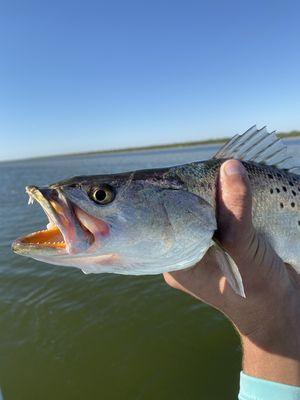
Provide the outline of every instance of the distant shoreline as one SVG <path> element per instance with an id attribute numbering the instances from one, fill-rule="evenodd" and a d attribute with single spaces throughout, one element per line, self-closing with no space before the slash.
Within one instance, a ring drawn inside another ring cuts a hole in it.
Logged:
<path id="1" fill-rule="evenodd" d="M 183 142 L 167 144 L 153 145 L 137 147 L 133 147 L 116 149 L 105 150 L 101 150 L 82 152 L 59 154 L 46 156 L 32 157 L 23 159 L 7 160 L 0 161 L 0 163 L 13 162 L 34 160 L 54 158 L 85 156 L 126 153 L 137 152 L 141 151 L 162 150 L 176 148 L 182 148 L 206 145 L 222 144 L 231 139 L 231 137 L 222 137 L 220 138 L 203 140 L 199 141 L 195 141 Z M 292 131 L 287 133 L 278 133 L 277 136 L 283 139 L 296 138 L 300 137 L 300 131 Z"/>
<path id="2" fill-rule="evenodd" d="M 208 145 L 221 144 L 229 141 L 232 137 L 222 137 L 220 138 L 203 140 L 201 141 L 194 141 L 174 143 L 170 144 L 152 145 L 140 147 L 134 147 L 119 149 L 92 151 L 80 153 L 72 153 L 67 155 L 77 156 L 86 155 L 109 154 L 114 153 L 131 152 L 149 150 L 159 150 L 175 148 L 194 147 L 192 146 Z M 300 131 L 294 131 L 287 133 L 278 133 L 277 136 L 284 139 L 289 138 L 295 138 L 300 137 Z"/>

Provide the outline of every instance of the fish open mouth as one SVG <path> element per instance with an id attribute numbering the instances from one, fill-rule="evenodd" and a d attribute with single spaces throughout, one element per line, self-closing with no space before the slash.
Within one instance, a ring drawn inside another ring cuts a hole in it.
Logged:
<path id="1" fill-rule="evenodd" d="M 20 244 L 41 247 L 45 247 L 59 249 L 66 249 L 66 243 L 63 236 L 61 232 L 57 226 L 54 226 L 49 229 L 39 230 L 41 231 L 34 232 L 26 236 L 19 238 L 18 240 Z"/>
<path id="2" fill-rule="evenodd" d="M 16 239 L 13 245 L 13 250 L 18 253 L 23 253 L 29 251 L 55 251 L 61 254 L 76 254 L 87 250 L 94 242 L 96 238 L 92 231 L 94 229 L 89 230 L 86 226 L 92 226 L 90 220 L 92 217 L 80 210 L 69 202 L 60 189 L 44 188 L 38 188 L 34 186 L 27 186 L 26 191 L 29 196 L 29 204 L 35 200 L 40 204 L 48 218 L 49 222 L 46 228 Z"/>

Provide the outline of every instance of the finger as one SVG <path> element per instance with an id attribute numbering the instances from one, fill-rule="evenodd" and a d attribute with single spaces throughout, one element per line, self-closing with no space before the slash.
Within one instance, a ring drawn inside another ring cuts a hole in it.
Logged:
<path id="1" fill-rule="evenodd" d="M 173 273 L 166 272 L 162 274 L 164 278 L 166 283 L 171 287 L 177 289 L 181 290 L 181 286 L 180 283 L 176 280 L 172 274 Z"/>
<path id="2" fill-rule="evenodd" d="M 237 160 L 228 160 L 221 165 L 220 172 L 217 198 L 218 208 L 218 237 L 224 247 L 229 251 L 235 253 L 236 250 L 242 251 L 249 245 L 249 241 L 253 235 L 252 214 L 252 202 L 250 182 L 246 171 L 241 162 Z"/>

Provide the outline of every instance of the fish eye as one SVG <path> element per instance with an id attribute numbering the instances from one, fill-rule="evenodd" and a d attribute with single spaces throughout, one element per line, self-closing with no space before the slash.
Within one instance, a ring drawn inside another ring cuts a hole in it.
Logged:
<path id="1" fill-rule="evenodd" d="M 115 196 L 115 195 L 114 191 L 112 187 L 106 184 L 95 188 L 93 188 L 90 194 L 90 198 L 94 201 L 99 204 L 104 205 L 108 204 L 114 200 Z"/>

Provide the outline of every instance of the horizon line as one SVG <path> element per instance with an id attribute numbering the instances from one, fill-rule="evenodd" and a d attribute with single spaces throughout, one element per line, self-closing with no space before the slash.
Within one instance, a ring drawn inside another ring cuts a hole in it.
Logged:
<path id="1" fill-rule="evenodd" d="M 87 156 L 91 155 L 104 154 L 102 155 L 108 154 L 136 152 L 141 151 L 161 150 L 170 148 L 187 147 L 191 147 L 199 145 L 208 145 L 212 144 L 223 143 L 231 139 L 231 137 L 223 137 L 211 139 L 207 139 L 195 141 L 179 142 L 160 144 L 155 144 L 143 146 L 133 147 L 115 148 L 104 150 L 95 150 L 80 152 L 75 152 L 56 154 L 45 155 L 22 158 L 10 159 L 4 160 L 0 160 L 0 163 L 6 163 L 22 161 L 38 160 L 43 159 L 54 158 L 58 158 L 72 156 Z M 288 132 L 278 132 L 277 135 L 280 138 L 291 138 L 300 136 L 300 130 L 293 130 Z"/>

